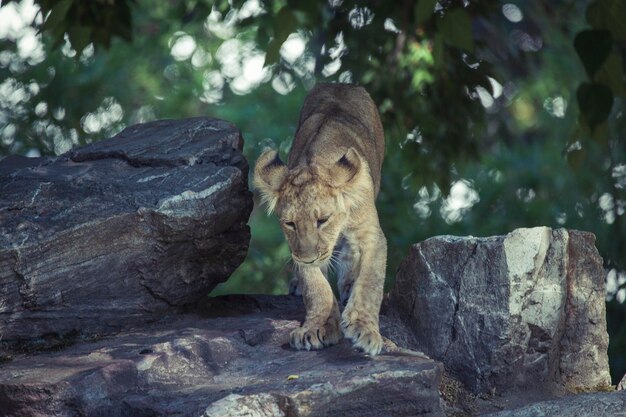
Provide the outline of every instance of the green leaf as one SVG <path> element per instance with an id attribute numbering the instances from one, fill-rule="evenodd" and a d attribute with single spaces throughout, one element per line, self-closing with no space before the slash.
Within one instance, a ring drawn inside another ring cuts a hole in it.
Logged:
<path id="1" fill-rule="evenodd" d="M 434 65 L 435 68 L 440 68 L 443 63 L 443 58 L 444 50 L 443 39 L 440 33 L 437 33 L 434 38 L 433 44 L 433 48 L 432 52 Z"/>
<path id="2" fill-rule="evenodd" d="M 605 85 L 610 88 L 615 95 L 623 97 L 626 97 L 626 88 L 623 77 L 623 67 L 621 58 L 619 54 L 615 52 L 612 52 L 601 67 L 596 73 L 593 79 L 594 81 Z"/>
<path id="3" fill-rule="evenodd" d="M 214 2 L 214 7 L 223 15 L 225 15 L 230 9 L 231 8 L 229 3 L 228 0 L 219 0 Z"/>
<path id="4" fill-rule="evenodd" d="M 301 19 L 306 18 L 307 21 L 315 21 L 319 20 L 319 16 L 323 8 L 319 2 L 307 0 L 288 0 L 287 2 L 289 9 L 300 12 L 301 16 L 298 18 Z"/>
<path id="5" fill-rule="evenodd" d="M 609 88 L 602 84 L 583 82 L 577 90 L 577 99 L 582 118 L 593 133 L 594 129 L 608 118 L 613 104 L 614 99 L 613 94 Z"/>
<path id="6" fill-rule="evenodd" d="M 594 131 L 592 132 L 591 137 L 595 142 L 599 143 L 606 144 L 609 138 L 610 134 L 608 125 L 607 121 L 604 121 L 604 122 L 595 127 Z"/>
<path id="7" fill-rule="evenodd" d="M 591 80 L 596 73 L 602 66 L 609 55 L 611 51 L 613 43 L 611 34 L 609 31 L 601 29 L 602 30 L 587 30 L 579 32 L 575 38 L 574 42 L 574 46 Z"/>
<path id="8" fill-rule="evenodd" d="M 580 169 L 585 161 L 587 153 L 584 149 L 576 149 L 568 152 L 566 156 L 568 164 L 573 168 L 577 170 Z"/>
<path id="9" fill-rule="evenodd" d="M 418 24 L 425 22 L 427 20 L 433 15 L 435 6 L 438 0 L 419 0 L 414 10 L 415 19 L 415 23 Z"/>
<path id="10" fill-rule="evenodd" d="M 295 31 L 297 27 L 297 21 L 295 16 L 291 10 L 285 5 L 277 14 L 273 21 L 274 25 L 274 35 L 267 48 L 264 65 L 270 65 L 278 62 L 280 49 L 282 45 L 289 35 Z"/>
<path id="11" fill-rule="evenodd" d="M 297 26 L 297 20 L 292 10 L 287 7 L 283 7 L 277 14 L 274 20 L 274 38 L 281 40 L 281 44 L 290 34 L 294 32 Z"/>
<path id="12" fill-rule="evenodd" d="M 443 38 L 448 44 L 471 53 L 474 49 L 473 36 L 470 17 L 466 11 L 462 9 L 455 9 L 445 13 L 441 22 L 441 31 Z"/>
<path id="13" fill-rule="evenodd" d="M 42 30 L 48 30 L 54 28 L 62 23 L 66 16 L 71 6 L 72 6 L 73 0 L 60 0 L 52 7 L 50 13 L 45 21 L 42 26 Z"/>
<path id="14" fill-rule="evenodd" d="M 278 42 L 275 38 L 269 44 L 267 48 L 265 57 L 264 66 L 272 65 L 278 62 L 280 47 L 282 46 L 282 42 Z"/>
<path id="15" fill-rule="evenodd" d="M 85 26 L 74 26 L 68 29 L 68 34 L 69 40 L 72 46 L 77 53 L 77 57 L 81 55 L 84 48 L 89 44 L 91 40 L 92 28 Z"/>
<path id="16" fill-rule="evenodd" d="M 586 21 L 592 26 L 597 29 L 605 29 L 610 31 L 615 39 L 626 41 L 626 2 L 622 0 L 596 0 L 587 7 L 586 14 Z"/>

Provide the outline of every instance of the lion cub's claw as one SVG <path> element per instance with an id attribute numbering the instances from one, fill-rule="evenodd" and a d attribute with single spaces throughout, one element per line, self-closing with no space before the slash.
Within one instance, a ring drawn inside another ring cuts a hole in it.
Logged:
<path id="1" fill-rule="evenodd" d="M 290 335 L 290 346 L 298 350 L 317 350 L 337 344 L 341 338 L 342 334 L 338 326 L 328 323 L 324 326 L 320 327 L 310 327 L 305 324 L 302 326 L 292 331 Z"/>
<path id="2" fill-rule="evenodd" d="M 359 349 L 368 354 L 372 355 L 376 355 L 381 352 L 383 345 L 383 340 L 376 326 L 370 323 L 357 319 L 352 321 L 345 316 L 341 323 L 341 326 L 343 330 L 344 336 L 352 341 L 354 347 Z"/>

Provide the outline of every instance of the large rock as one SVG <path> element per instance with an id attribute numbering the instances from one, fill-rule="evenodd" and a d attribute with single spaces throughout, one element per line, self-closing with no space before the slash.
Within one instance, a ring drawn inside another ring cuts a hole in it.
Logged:
<path id="1" fill-rule="evenodd" d="M 435 359 L 442 361 L 451 374 L 460 380 L 474 392 L 501 392 L 511 389 L 545 390 L 574 392 L 602 388 L 610 384 L 607 353 L 608 340 L 605 317 L 605 276 L 601 259 L 594 245 L 595 237 L 590 233 L 538 227 L 530 229 L 518 229 L 505 236 L 482 238 L 445 236 L 432 238 L 412 246 L 410 253 L 399 269 L 395 285 L 389 297 L 389 305 L 416 333 L 419 349 Z"/>
<path id="2" fill-rule="evenodd" d="M 535 403 L 512 410 L 507 410 L 489 414 L 485 414 L 485 417 L 527 417 L 531 416 L 578 417 L 623 417 L 626 413 L 626 392 L 618 392 L 606 393 L 593 393 L 575 396 L 571 396 L 556 400 Z"/>
<path id="3" fill-rule="evenodd" d="M 154 416 L 161 415 L 222 417 L 235 416 L 372 416 L 442 416 L 438 390 L 442 369 L 441 365 L 418 354 L 396 347 L 388 341 L 383 355 L 372 357 L 355 351 L 346 340 L 335 346 L 319 351 L 295 351 L 288 346 L 289 334 L 305 316 L 300 298 L 285 296 L 228 296 L 212 300 L 208 310 L 214 318 L 188 314 L 170 318 L 99 341 L 79 344 L 58 352 L 18 358 L 0 368 L 0 412 L 14 417 L 39 416 Z M 398 335 L 402 327 L 382 317 L 383 335 L 389 327 Z"/>
<path id="4" fill-rule="evenodd" d="M 114 331 L 133 323 L 153 320 L 160 315 L 197 300 L 227 278 L 244 259 L 249 241 L 249 230 L 246 224 L 252 205 L 247 179 L 248 166 L 241 153 L 243 142 L 240 132 L 227 122 L 213 119 L 197 118 L 177 121 L 160 121 L 130 127 L 111 139 L 80 148 L 56 158 L 26 158 L 13 156 L 0 160 L 0 338 L 4 344 L 27 339 L 77 336 Z"/>

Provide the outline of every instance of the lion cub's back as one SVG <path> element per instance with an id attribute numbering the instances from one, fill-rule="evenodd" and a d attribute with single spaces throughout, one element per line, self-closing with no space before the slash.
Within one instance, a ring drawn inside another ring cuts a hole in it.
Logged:
<path id="1" fill-rule="evenodd" d="M 335 83 L 320 83 L 315 86 L 306 97 L 301 110 L 298 127 L 289 157 L 289 163 L 291 167 L 304 163 L 310 163 L 312 159 L 317 159 L 321 156 L 335 157 L 335 152 L 341 152 L 340 149 L 346 150 L 350 147 L 355 147 L 368 163 L 377 192 L 380 184 L 380 175 L 384 154 L 384 135 L 377 107 L 365 89 L 355 85 Z"/>

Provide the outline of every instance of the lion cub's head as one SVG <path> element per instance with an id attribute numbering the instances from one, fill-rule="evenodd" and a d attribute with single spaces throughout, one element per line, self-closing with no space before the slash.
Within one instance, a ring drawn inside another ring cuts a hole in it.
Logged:
<path id="1" fill-rule="evenodd" d="M 300 264 L 324 265 L 333 255 L 333 249 L 341 232 L 345 229 L 350 210 L 358 200 L 359 184 L 367 181 L 363 174 L 364 163 L 354 149 L 350 148 L 338 161 L 330 161 L 328 165 L 315 164 L 300 166 L 290 169 L 281 161 L 276 151 L 267 150 L 257 160 L 254 178 L 254 183 L 267 207 L 269 213 L 276 212 L 292 253 L 293 259 Z"/>

